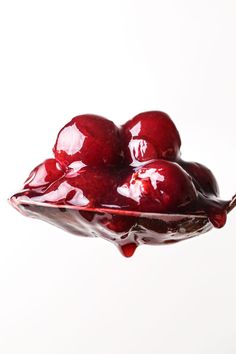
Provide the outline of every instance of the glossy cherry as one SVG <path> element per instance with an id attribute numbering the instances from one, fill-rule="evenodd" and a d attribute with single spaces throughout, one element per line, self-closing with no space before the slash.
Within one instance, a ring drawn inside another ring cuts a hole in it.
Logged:
<path id="1" fill-rule="evenodd" d="M 64 167 L 68 166 L 72 163 L 80 161 L 85 165 L 100 166 L 104 166 L 115 165 L 120 162 L 121 154 L 119 130 L 114 123 L 109 120 L 99 116 L 90 114 L 86 114 L 84 115 L 76 116 L 60 130 L 55 145 L 53 149 L 55 157 L 60 164 Z"/>
<path id="2" fill-rule="evenodd" d="M 31 172 L 24 184 L 24 188 L 31 188 L 29 189 L 47 186 L 60 178 L 64 173 L 59 163 L 54 159 L 47 159 L 42 163 L 35 167 Z"/>
<path id="3" fill-rule="evenodd" d="M 199 163 L 193 162 L 188 162 L 181 160 L 180 159 L 179 163 L 186 171 L 192 177 L 196 187 L 199 191 L 205 195 L 210 195 L 219 196 L 219 188 L 216 180 L 213 174 L 210 170 L 210 169 L 203 165 Z"/>
<path id="4" fill-rule="evenodd" d="M 138 166 L 140 162 L 148 161 L 154 159 L 160 158 L 161 159 L 175 160 L 179 156 L 180 152 L 181 140 L 178 132 L 173 122 L 166 113 L 158 111 L 151 111 L 140 113 L 123 125 L 122 132 L 124 143 L 124 148 L 126 161 L 134 166 Z"/>
<path id="5" fill-rule="evenodd" d="M 129 209 L 161 213 L 176 212 L 183 210 L 190 206 L 197 198 L 197 193 L 191 178 L 177 163 L 164 160 L 158 160 L 139 168 L 129 176 L 125 182 L 117 189 L 120 194 L 129 200 Z"/>
<path id="6" fill-rule="evenodd" d="M 101 207 L 102 205 L 110 202 L 115 191 L 116 185 L 113 174 L 107 169 L 100 169 L 92 167 L 82 167 L 75 175 L 74 170 L 72 175 L 69 170 L 62 178 L 58 179 L 53 183 L 41 194 L 34 198 L 35 201 L 48 203 L 69 205 L 92 208 L 97 207 Z"/>

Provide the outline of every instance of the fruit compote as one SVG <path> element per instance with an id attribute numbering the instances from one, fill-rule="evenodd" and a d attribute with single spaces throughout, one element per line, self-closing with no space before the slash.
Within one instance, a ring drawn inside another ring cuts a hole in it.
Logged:
<path id="1" fill-rule="evenodd" d="M 235 205 L 235 197 L 230 201 L 224 201 L 219 198 L 219 190 L 215 177 L 208 168 L 198 163 L 182 161 L 180 153 L 181 140 L 177 129 L 168 115 L 159 111 L 152 111 L 139 114 L 118 128 L 111 120 L 91 114 L 76 116 L 60 130 L 53 149 L 54 157 L 44 161 L 33 170 L 25 182 L 23 190 L 10 198 L 12 205 L 25 215 L 44 220 L 79 236 L 102 237 L 116 244 L 124 256 L 131 257 L 139 244 L 169 244 L 195 236 L 210 230 L 213 226 L 219 228 L 224 226 L 228 213 Z"/>

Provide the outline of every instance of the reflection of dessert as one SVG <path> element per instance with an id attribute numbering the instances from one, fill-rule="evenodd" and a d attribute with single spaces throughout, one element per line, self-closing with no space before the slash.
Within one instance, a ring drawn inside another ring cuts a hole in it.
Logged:
<path id="1" fill-rule="evenodd" d="M 180 157 L 181 140 L 178 132 L 172 120 L 164 112 L 152 111 L 139 114 L 119 128 L 113 123 L 105 118 L 89 114 L 74 117 L 59 133 L 54 148 L 55 159 L 48 159 L 33 170 L 24 185 L 24 190 L 11 198 L 12 204 L 28 215 L 48 221 L 76 234 L 84 236 L 101 236 L 116 243 L 126 256 L 130 256 L 140 243 L 158 244 L 178 241 L 209 230 L 212 226 L 221 227 L 225 225 L 228 203 L 218 199 L 219 193 L 217 183 L 211 171 L 204 166 L 197 163 L 183 161 Z"/>

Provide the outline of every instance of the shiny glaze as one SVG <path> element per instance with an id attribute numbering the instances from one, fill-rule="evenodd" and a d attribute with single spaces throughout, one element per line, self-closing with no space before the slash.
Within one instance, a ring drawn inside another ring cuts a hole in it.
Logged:
<path id="1" fill-rule="evenodd" d="M 199 235 L 208 231 L 213 227 L 206 216 L 200 215 L 186 215 L 164 214 L 134 212 L 125 210 L 121 210 L 97 208 L 88 208 L 36 202 L 23 193 L 15 195 L 11 199 L 12 205 L 23 215 L 41 219 L 76 235 L 86 237 L 100 237 L 115 244 L 124 256 L 131 257 L 138 245 L 144 244 L 151 245 L 165 245 L 181 241 Z"/>
<path id="2" fill-rule="evenodd" d="M 152 111 L 139 114 L 119 128 L 105 118 L 93 115 L 84 115 L 73 118 L 59 133 L 54 148 L 55 159 L 47 159 L 33 170 L 24 184 L 24 189 L 10 199 L 13 206 L 26 215 L 40 218 L 81 236 L 99 236 L 114 242 L 125 256 L 131 256 L 139 244 L 163 244 L 175 242 L 206 232 L 214 226 L 219 228 L 225 225 L 229 202 L 220 200 L 218 185 L 211 171 L 201 164 L 183 161 L 180 157 L 181 140 L 175 125 L 164 112 Z"/>
<path id="3" fill-rule="evenodd" d="M 82 161 L 85 165 L 102 166 L 111 165 L 111 164 L 115 165 L 119 163 L 121 158 L 120 132 L 113 122 L 102 117 L 91 114 L 83 115 L 73 118 L 66 126 L 62 128 L 58 135 L 55 145 L 53 149 L 55 157 L 60 164 L 65 168 L 73 162 Z"/>
<path id="4" fill-rule="evenodd" d="M 180 152 L 181 140 L 178 131 L 170 118 L 166 113 L 158 111 L 150 111 L 148 112 L 144 112 L 139 114 L 129 121 L 124 124 L 122 128 L 123 147 L 126 161 L 133 166 L 138 166 L 140 162 L 161 158 L 160 159 L 176 160 L 179 156 Z"/>

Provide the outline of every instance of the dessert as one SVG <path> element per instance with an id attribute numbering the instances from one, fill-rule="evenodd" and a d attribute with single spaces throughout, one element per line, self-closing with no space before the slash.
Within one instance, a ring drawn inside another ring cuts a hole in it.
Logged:
<path id="1" fill-rule="evenodd" d="M 181 140 L 177 129 L 168 115 L 158 111 L 140 113 L 119 128 L 109 120 L 99 116 L 88 114 L 76 116 L 60 130 L 53 149 L 54 157 L 46 160 L 35 168 L 24 183 L 23 190 L 11 197 L 10 201 L 15 208 L 25 215 L 39 218 L 80 236 L 102 237 L 116 244 L 124 256 L 130 257 L 139 244 L 167 244 L 183 240 L 206 232 L 214 226 L 220 228 L 224 226 L 228 212 L 236 205 L 235 197 L 230 201 L 224 201 L 219 198 L 219 190 L 215 177 L 209 169 L 201 164 L 182 160 L 180 152 Z"/>

